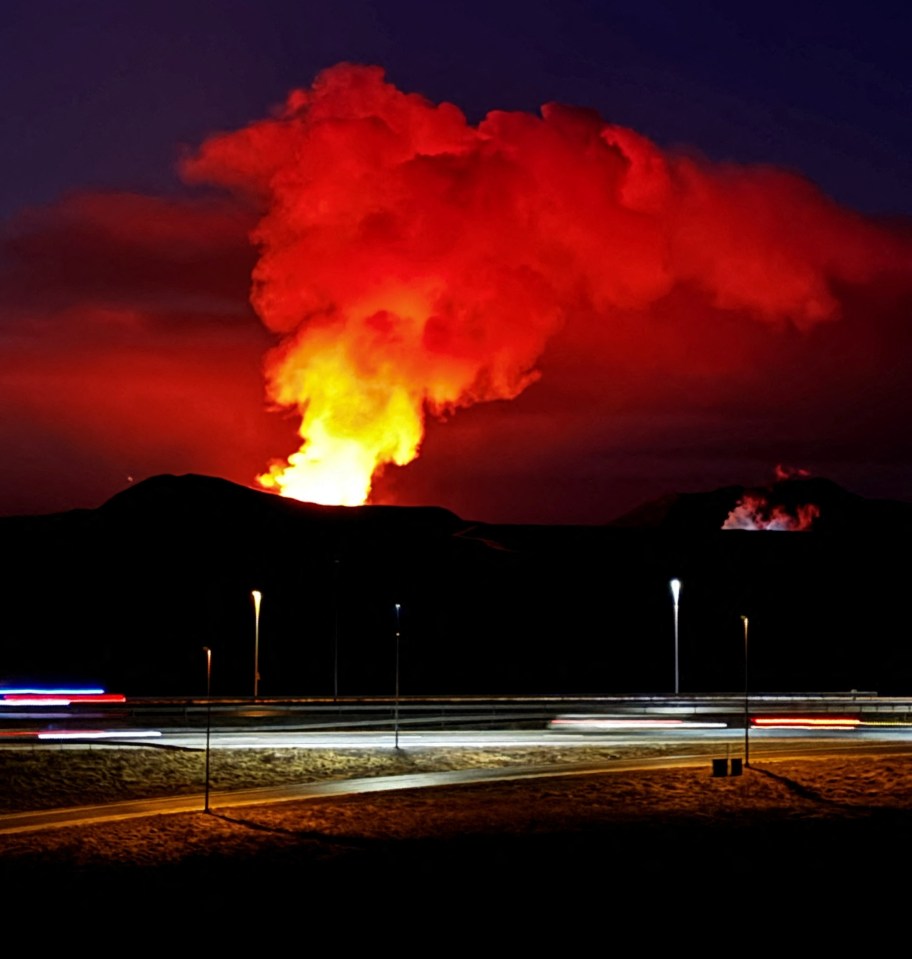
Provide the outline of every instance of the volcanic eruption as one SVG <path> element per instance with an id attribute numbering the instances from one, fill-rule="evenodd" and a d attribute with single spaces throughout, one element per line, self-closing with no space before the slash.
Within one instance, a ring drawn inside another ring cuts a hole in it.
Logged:
<path id="1" fill-rule="evenodd" d="M 728 515 L 722 526 L 723 530 L 733 529 L 807 532 L 812 529 L 816 520 L 820 517 L 821 509 L 817 503 L 808 500 L 789 503 L 775 501 L 775 489 L 784 485 L 794 489 L 800 481 L 810 478 L 810 471 L 800 468 L 785 467 L 780 464 L 775 468 L 775 483 L 767 490 L 747 490 Z"/>
<path id="2" fill-rule="evenodd" d="M 262 486 L 305 501 L 354 505 L 366 502 L 383 467 L 408 464 L 419 455 L 428 417 L 444 418 L 478 402 L 513 399 L 539 379 L 550 342 L 568 329 L 620 348 L 634 340 L 645 354 L 664 335 L 656 313 L 679 310 L 678 322 L 688 322 L 679 292 L 689 291 L 729 317 L 803 331 L 840 317 L 840 288 L 909 271 L 910 245 L 886 227 L 839 207 L 800 176 L 776 169 L 715 163 L 681 152 L 665 152 L 642 135 L 606 121 L 590 110 L 550 102 L 537 114 L 494 110 L 472 125 L 457 107 L 398 90 L 379 67 L 340 64 L 321 73 L 308 89 L 294 90 L 273 116 L 210 138 L 181 164 L 185 180 L 228 190 L 257 210 L 251 300 L 256 313 L 277 339 L 265 362 L 268 398 L 277 409 L 293 410 L 300 419 L 300 449 L 270 463 L 257 480 Z M 615 343 L 609 333 L 622 317 L 625 332 Z"/>

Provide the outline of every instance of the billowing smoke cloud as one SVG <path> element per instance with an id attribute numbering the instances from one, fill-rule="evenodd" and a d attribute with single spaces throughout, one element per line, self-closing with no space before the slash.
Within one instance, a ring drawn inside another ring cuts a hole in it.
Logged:
<path id="1" fill-rule="evenodd" d="M 550 105 L 539 115 L 494 113 L 474 127 L 454 108 L 398 92 L 375 69 L 338 67 L 261 124 L 213 139 L 183 165 L 188 180 L 219 185 L 167 197 L 108 192 L 76 192 L 1 225 L 0 249 L 0 514 L 96 505 L 123 488 L 129 476 L 200 471 L 248 484 L 278 455 L 315 460 L 326 435 L 356 462 L 338 469 L 323 498 L 358 500 L 371 482 L 371 502 L 443 505 L 470 518 L 517 522 L 602 522 L 663 494 L 747 483 L 762 491 L 769 465 L 784 457 L 869 496 L 906 496 L 912 469 L 905 425 L 912 413 L 910 224 L 871 222 L 837 207 L 799 177 L 774 170 L 717 165 L 686 155 L 672 155 L 586 111 Z M 298 496 L 319 499 L 308 464 Z M 282 414 L 263 409 L 263 355 L 272 403 Z M 281 460 L 264 482 L 286 481 Z M 381 468 L 416 454 L 408 469 Z"/>
<path id="2" fill-rule="evenodd" d="M 386 464 L 407 464 L 419 454 L 428 415 L 439 419 L 476 403 L 517 397 L 542 375 L 543 359 L 555 338 L 599 345 L 603 378 L 611 376 L 613 350 L 651 355 L 668 330 L 689 322 L 686 307 L 696 299 L 722 320 L 807 330 L 840 317 L 842 289 L 908 273 L 912 258 L 908 241 L 832 203 L 803 178 L 779 170 L 710 163 L 689 155 L 664 153 L 644 137 L 581 109 L 549 103 L 538 115 L 494 111 L 472 126 L 456 106 L 402 92 L 385 80 L 382 69 L 342 64 L 321 74 L 309 89 L 294 91 L 277 114 L 236 132 L 214 136 L 182 164 L 186 181 L 225 187 L 260 211 L 252 237 L 260 255 L 253 273 L 252 304 L 278 342 L 267 358 L 268 394 L 275 405 L 299 415 L 301 447 L 260 477 L 260 483 L 305 500 L 362 503 Z M 693 321 L 716 368 L 726 359 L 705 308 Z M 707 361 L 692 344 L 681 361 L 697 369 Z"/>

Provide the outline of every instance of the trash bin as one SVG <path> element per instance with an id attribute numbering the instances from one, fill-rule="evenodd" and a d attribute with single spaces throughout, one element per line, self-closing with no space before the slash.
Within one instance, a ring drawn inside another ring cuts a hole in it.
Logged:
<path id="1" fill-rule="evenodd" d="M 729 773 L 733 776 L 738 776 L 742 775 L 742 767 L 743 765 L 741 757 L 730 759 L 731 768 Z"/>
<path id="2" fill-rule="evenodd" d="M 724 777 L 728 775 L 728 760 L 725 758 L 712 759 L 712 768 L 714 777 Z"/>

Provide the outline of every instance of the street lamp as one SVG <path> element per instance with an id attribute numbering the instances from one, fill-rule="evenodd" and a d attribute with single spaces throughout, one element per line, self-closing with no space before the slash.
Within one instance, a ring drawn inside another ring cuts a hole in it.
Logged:
<path id="1" fill-rule="evenodd" d="M 210 769 L 210 741 L 211 719 L 211 651 L 210 647 L 203 647 L 206 657 L 206 686 L 207 708 L 206 739 L 205 762 L 205 785 L 204 790 L 205 794 L 204 811 L 208 813 L 209 809 Z"/>
<path id="2" fill-rule="evenodd" d="M 681 581 L 675 578 L 670 581 L 670 586 L 672 594 L 674 607 L 674 637 L 675 659 L 675 682 L 674 689 L 675 695 L 679 695 L 679 654 L 678 631 L 678 619 L 679 599 L 681 587 Z"/>
<path id="3" fill-rule="evenodd" d="M 339 690 L 339 595 L 340 559 L 337 557 L 333 559 L 334 567 L 334 621 L 333 644 L 333 698 L 334 702 L 338 701 Z"/>
<path id="4" fill-rule="evenodd" d="M 748 663 L 748 632 L 749 620 L 746 615 L 742 615 L 744 644 L 744 707 L 745 741 L 744 745 L 745 757 L 745 766 L 749 766 L 749 706 Z"/>
<path id="5" fill-rule="evenodd" d="M 254 699 L 258 698 L 258 686 L 260 677 L 259 670 L 259 631 L 260 609 L 262 594 L 259 590 L 252 590 L 251 595 L 254 603 L 255 619 L 255 646 L 254 669 Z"/>
<path id="6" fill-rule="evenodd" d="M 395 687 L 394 710 L 394 724 L 395 748 L 398 749 L 399 745 L 399 689 L 400 667 L 400 603 L 395 604 L 396 621 L 395 645 Z"/>

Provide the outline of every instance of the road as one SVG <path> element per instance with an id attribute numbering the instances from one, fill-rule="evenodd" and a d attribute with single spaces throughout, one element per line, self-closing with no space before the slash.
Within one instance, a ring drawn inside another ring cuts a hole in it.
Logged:
<path id="1" fill-rule="evenodd" d="M 785 715 L 810 717 L 830 721 L 843 718 L 858 724 L 882 726 L 884 722 L 912 723 L 912 698 L 888 698 L 853 690 L 849 693 L 753 694 L 748 700 L 741 694 L 688 695 L 439 697 L 314 699 L 125 699 L 119 702 L 10 702 L 0 694 L 0 744 L 22 740 L 120 738 L 209 729 L 213 736 L 251 731 L 285 729 L 306 732 L 376 731 L 402 734 L 427 730 L 547 730 L 551 732 L 619 732 L 639 724 L 659 723 L 670 729 L 676 722 L 692 729 L 714 725 L 720 728 L 743 727 L 748 714 L 754 724 Z"/>
<path id="2" fill-rule="evenodd" d="M 591 733 L 544 730 L 488 730 L 412 731 L 399 734 L 399 750 L 547 750 L 551 753 L 579 749 L 582 756 L 595 747 L 609 748 L 617 758 L 543 765 L 477 768 L 226 791 L 211 791 L 208 797 L 209 808 L 343 796 L 352 794 L 537 777 L 681 767 L 710 767 L 713 757 L 744 756 L 745 731 L 713 725 L 709 728 L 665 726 Z M 750 755 L 754 762 L 848 753 L 912 753 L 912 726 L 889 726 L 877 728 L 753 729 L 749 731 Z M 169 813 L 205 811 L 206 796 L 201 792 L 195 795 L 0 815 L 0 835 L 79 824 L 127 819 Z M 211 750 L 305 748 L 388 751 L 396 747 L 389 731 L 307 731 L 278 728 L 274 729 L 210 731 L 208 746 Z M 205 732 L 183 729 L 109 742 L 99 748 L 126 748 L 146 746 L 199 750 L 206 748 Z M 665 755 L 642 758 L 643 747 L 663 748 Z"/>

